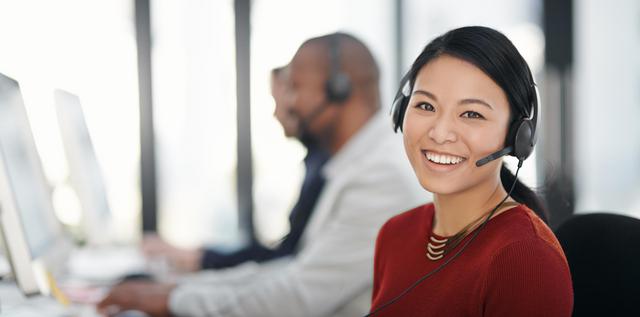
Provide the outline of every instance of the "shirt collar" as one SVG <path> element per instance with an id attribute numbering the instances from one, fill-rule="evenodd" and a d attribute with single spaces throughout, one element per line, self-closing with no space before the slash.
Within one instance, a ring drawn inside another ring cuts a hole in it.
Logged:
<path id="1" fill-rule="evenodd" d="M 390 125 L 384 123 L 390 120 L 382 111 L 378 110 L 358 132 L 350 138 L 350 139 L 336 154 L 332 156 L 325 166 L 323 172 L 326 178 L 330 179 L 342 173 L 349 168 L 357 161 L 365 158 L 377 144 L 379 140 L 392 131 Z"/>

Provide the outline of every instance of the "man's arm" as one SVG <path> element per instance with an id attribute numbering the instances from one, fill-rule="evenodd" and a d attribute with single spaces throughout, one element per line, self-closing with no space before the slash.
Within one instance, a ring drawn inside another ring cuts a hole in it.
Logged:
<path id="1" fill-rule="evenodd" d="M 170 308 L 178 316 L 324 316 L 331 313 L 371 287 L 373 252 L 374 241 L 379 228 L 391 216 L 414 206 L 417 201 L 413 190 L 401 182 L 391 182 L 398 179 L 395 169 L 376 169 L 341 188 L 334 188 L 334 192 L 328 194 L 336 196 L 332 217 L 321 233 L 314 237 L 309 237 L 307 245 L 292 262 L 277 270 L 272 270 L 267 274 L 257 274 L 240 285 L 192 284 L 182 284 L 173 291 L 170 298 Z M 362 313 L 366 313 L 368 307 L 362 307 Z"/>
<path id="2" fill-rule="evenodd" d="M 219 269 L 232 267 L 250 261 L 261 262 L 273 259 L 280 256 L 277 249 L 270 249 L 256 243 L 257 244 L 252 244 L 244 248 L 228 253 L 219 252 L 214 249 L 202 249 L 202 254 L 200 264 L 202 269 Z"/>

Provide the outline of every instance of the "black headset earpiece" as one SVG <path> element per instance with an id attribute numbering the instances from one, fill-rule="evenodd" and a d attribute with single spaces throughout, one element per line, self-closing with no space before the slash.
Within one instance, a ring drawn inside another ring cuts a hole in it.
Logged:
<path id="1" fill-rule="evenodd" d="M 533 116 L 521 118 L 512 123 L 508 132 L 504 148 L 481 159 L 476 162 L 476 166 L 479 167 L 488 163 L 505 155 L 510 155 L 516 157 L 520 165 L 532 154 L 537 138 L 536 131 L 538 107 L 537 98 L 537 89 L 536 92 L 536 99 L 532 102 L 531 107 L 533 111 Z"/>
<path id="2" fill-rule="evenodd" d="M 341 71 L 340 51 L 339 42 L 341 35 L 336 33 L 329 37 L 329 51 L 330 73 L 326 83 L 326 98 L 329 103 L 341 104 L 350 97 L 352 88 L 351 85 L 351 81 L 348 75 Z"/>
<path id="3" fill-rule="evenodd" d="M 404 117 L 408 103 L 410 99 L 410 88 L 408 83 L 404 78 L 397 93 L 395 98 L 391 109 L 393 128 L 396 133 L 399 129 L 402 133 L 402 128 Z"/>
<path id="4" fill-rule="evenodd" d="M 404 116 L 409 99 L 409 97 L 403 95 L 397 98 L 396 98 L 392 107 L 392 113 L 393 127 L 395 133 L 399 130 L 402 132 L 402 125 L 404 118 Z"/>
<path id="5" fill-rule="evenodd" d="M 532 86 L 536 95 L 531 97 L 530 110 L 526 110 L 525 113 L 526 117 L 521 118 L 513 123 L 510 128 L 506 144 L 512 146 L 512 151 L 508 155 L 514 156 L 521 162 L 527 159 L 532 153 L 537 140 L 536 130 L 537 126 L 538 108 L 539 98 L 537 88 L 534 83 Z"/>
<path id="6" fill-rule="evenodd" d="M 524 118 L 519 120 L 515 122 L 511 130 L 514 134 L 511 140 L 512 148 L 512 152 L 508 154 L 516 157 L 519 161 L 523 161 L 529 157 L 533 150 L 534 146 L 534 139 L 533 141 L 534 129 L 532 120 L 528 118 Z"/>

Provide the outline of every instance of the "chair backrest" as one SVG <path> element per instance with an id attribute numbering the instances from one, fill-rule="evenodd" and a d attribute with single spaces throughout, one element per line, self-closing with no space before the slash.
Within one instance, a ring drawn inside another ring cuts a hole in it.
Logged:
<path id="1" fill-rule="evenodd" d="M 640 219 L 609 213 L 591 213 L 578 215 L 569 219 L 556 230 L 556 234 L 565 252 L 571 271 L 575 296 L 573 317 L 594 316 L 640 316 Z"/>

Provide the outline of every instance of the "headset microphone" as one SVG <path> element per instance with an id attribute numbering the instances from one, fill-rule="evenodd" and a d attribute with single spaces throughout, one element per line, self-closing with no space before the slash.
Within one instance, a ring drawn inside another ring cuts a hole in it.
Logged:
<path id="1" fill-rule="evenodd" d="M 477 161 L 476 162 L 476 166 L 479 167 L 484 165 L 503 156 L 507 155 L 513 151 L 513 147 L 509 146 L 508 146 L 504 148 L 503 149 L 493 153 Z"/>

